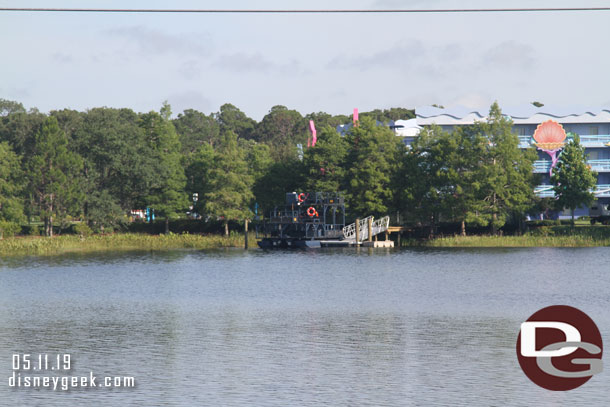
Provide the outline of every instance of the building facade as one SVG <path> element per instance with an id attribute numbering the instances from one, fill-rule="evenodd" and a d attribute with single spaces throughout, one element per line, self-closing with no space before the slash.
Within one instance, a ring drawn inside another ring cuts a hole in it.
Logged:
<path id="1" fill-rule="evenodd" d="M 561 124 L 570 138 L 577 133 L 588 157 L 588 163 L 594 171 L 598 173 L 596 188 L 593 192 L 599 203 L 605 205 L 610 204 L 610 108 L 555 108 L 546 106 L 538 107 L 530 105 L 521 107 L 504 109 L 502 113 L 513 120 L 513 130 L 519 137 L 521 148 L 530 148 L 535 142 L 532 137 L 538 125 L 548 120 L 552 120 Z M 443 109 L 434 107 L 416 108 L 416 121 L 414 125 L 420 128 L 424 126 L 434 124 L 440 126 L 443 130 L 450 131 L 457 126 L 472 124 L 476 121 L 485 121 L 489 111 L 476 110 L 464 108 Z M 550 181 L 551 158 L 545 153 L 538 149 L 538 159 L 534 164 L 534 172 L 540 174 L 541 183 L 535 189 L 535 193 L 541 197 L 553 197 L 554 193 Z M 404 143 L 408 145 L 417 137 L 417 133 L 403 136 Z M 575 213 L 579 216 L 588 215 L 588 208 L 582 208 Z M 396 130 L 397 135 L 402 135 Z"/>

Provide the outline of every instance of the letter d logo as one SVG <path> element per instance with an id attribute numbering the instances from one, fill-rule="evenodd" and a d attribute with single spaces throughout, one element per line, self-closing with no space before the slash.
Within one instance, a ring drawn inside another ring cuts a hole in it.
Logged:
<path id="1" fill-rule="evenodd" d="M 577 347 L 564 347 L 560 349 L 551 351 L 543 351 L 545 350 L 536 351 L 536 328 L 556 329 L 562 331 L 565 335 L 565 342 L 581 342 L 581 337 L 580 332 L 573 326 L 563 322 L 537 321 L 525 322 L 521 324 L 521 355 L 527 357 L 559 357 L 571 354 L 572 352 L 576 351 Z"/>
<path id="2" fill-rule="evenodd" d="M 521 324 L 521 328 L 517 341 L 517 354 L 520 365 L 527 377 L 535 383 L 544 388 L 551 390 L 570 390 L 580 386 L 586 382 L 595 374 L 601 372 L 602 368 L 601 358 L 603 349 L 601 336 L 595 323 L 583 312 L 575 308 L 567 306 L 551 306 L 540 310 L 534 314 L 525 322 Z"/>

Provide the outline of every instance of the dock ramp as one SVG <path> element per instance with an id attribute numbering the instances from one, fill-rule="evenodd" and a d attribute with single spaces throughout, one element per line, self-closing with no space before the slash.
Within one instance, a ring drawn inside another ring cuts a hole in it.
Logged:
<path id="1" fill-rule="evenodd" d="M 356 223 L 353 223 L 344 227 L 343 232 L 344 240 L 358 241 L 359 242 L 367 240 L 369 237 L 369 233 L 368 226 L 369 218 L 372 222 L 372 228 L 371 237 L 379 234 L 384 233 L 388 230 L 390 220 L 389 215 L 375 220 L 373 216 L 369 216 L 369 217 L 359 220 L 359 235 L 357 240 L 356 237 Z"/>

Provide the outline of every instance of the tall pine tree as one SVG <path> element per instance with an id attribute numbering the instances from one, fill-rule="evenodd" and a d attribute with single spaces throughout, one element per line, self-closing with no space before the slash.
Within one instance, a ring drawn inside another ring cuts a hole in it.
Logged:
<path id="1" fill-rule="evenodd" d="M 590 190 L 595 188 L 596 182 L 597 174 L 590 169 L 586 162 L 586 157 L 584 148 L 580 143 L 579 137 L 576 134 L 573 139 L 569 141 L 562 151 L 558 162 L 552 173 L 551 180 L 556 197 L 555 205 L 558 209 L 569 208 L 571 212 L 572 225 L 574 222 L 574 215 L 575 209 L 581 206 L 590 204 L 594 200 L 594 195 Z"/>
<path id="2" fill-rule="evenodd" d="M 63 131 L 59 127 L 56 117 L 48 117 L 36 135 L 32 155 L 27 166 L 30 181 L 29 190 L 33 206 L 44 222 L 46 236 L 53 236 L 53 224 L 54 218 L 62 219 L 69 215 L 79 215 L 80 205 L 84 197 L 82 190 L 81 173 L 83 165 L 82 157 L 68 149 L 68 139 Z"/>
<path id="3" fill-rule="evenodd" d="M 330 192 L 339 191 L 344 189 L 345 174 L 345 162 L 347 155 L 347 142 L 340 136 L 336 130 L 330 127 L 326 127 L 321 132 L 315 146 L 309 148 L 305 151 L 303 163 L 305 171 L 305 184 L 306 190 L 314 192 L 315 191 Z"/>
<path id="4" fill-rule="evenodd" d="M 512 132 L 512 120 L 504 116 L 496 101 L 490 109 L 486 123 L 475 124 L 475 129 L 478 127 L 487 140 L 487 150 L 483 157 L 483 166 L 481 194 L 473 210 L 480 218 L 482 223 L 488 223 L 493 234 L 503 225 L 511 214 L 518 213 L 522 215 L 529 207 L 533 201 L 534 178 L 533 173 L 533 163 L 537 157 L 534 148 L 524 150 L 520 149 L 518 136 Z"/>
<path id="5" fill-rule="evenodd" d="M 150 112 L 142 117 L 142 126 L 145 130 L 149 144 L 152 149 L 152 156 L 155 163 L 155 178 L 150 186 L 149 193 L 146 199 L 148 205 L 154 209 L 155 213 L 165 218 L 165 232 L 169 233 L 169 220 L 178 217 L 185 212 L 189 204 L 188 198 L 185 192 L 186 182 L 186 177 L 181 161 L 181 148 L 179 138 L 170 119 L 172 108 L 165 102 L 160 113 Z"/>
<path id="6" fill-rule="evenodd" d="M 404 152 L 404 144 L 393 133 L 389 128 L 382 126 L 377 126 L 375 120 L 368 118 L 363 118 L 358 124 L 352 128 L 346 137 L 349 145 L 349 151 L 346 162 L 347 166 L 347 188 L 350 213 L 357 216 L 366 216 L 370 215 L 381 216 L 387 215 L 394 198 L 394 183 L 399 163 Z"/>
<path id="7" fill-rule="evenodd" d="M 22 193 L 23 187 L 23 174 L 19 157 L 12 150 L 7 142 L 0 142 L 0 240 L 5 235 L 12 234 L 10 229 L 17 231 L 19 230 L 19 223 L 24 220 Z"/>
<path id="8" fill-rule="evenodd" d="M 236 134 L 231 131 L 227 131 L 223 134 L 222 141 L 218 146 L 215 153 L 213 165 L 208 172 L 209 190 L 204 196 L 206 214 L 222 218 L 225 232 L 225 236 L 229 234 L 228 221 L 233 220 L 243 220 L 251 218 L 252 214 L 248 206 L 253 201 L 252 186 L 253 182 L 245 157 L 245 152 L 239 147 Z"/>

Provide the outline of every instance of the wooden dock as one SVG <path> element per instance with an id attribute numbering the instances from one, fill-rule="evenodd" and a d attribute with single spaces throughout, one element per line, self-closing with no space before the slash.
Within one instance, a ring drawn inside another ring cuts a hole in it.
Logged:
<path id="1" fill-rule="evenodd" d="M 384 241 L 371 241 L 357 242 L 354 240 L 349 240 L 334 240 L 320 241 L 321 247 L 359 247 L 386 248 L 394 248 L 394 242 L 390 240 Z"/>
<path id="2" fill-rule="evenodd" d="M 402 226 L 390 226 L 387 228 L 387 232 L 390 233 L 400 233 L 405 232 L 410 230 L 409 228 Z"/>
<path id="3" fill-rule="evenodd" d="M 406 226 L 389 226 L 389 216 L 384 217 L 374 221 L 372 215 L 364 219 L 356 219 L 355 223 L 344 227 L 344 234 L 345 238 L 342 240 L 324 240 L 320 241 L 320 247 L 360 247 L 383 248 L 392 248 L 396 245 L 390 238 L 390 233 L 397 233 L 398 246 L 400 246 L 400 234 L 409 230 Z M 379 234 L 385 234 L 385 240 L 377 240 Z"/>
<path id="4" fill-rule="evenodd" d="M 383 248 L 393 248 L 395 243 L 391 240 L 386 240 L 384 241 L 368 241 L 362 242 L 362 246 L 364 247 Z"/>

